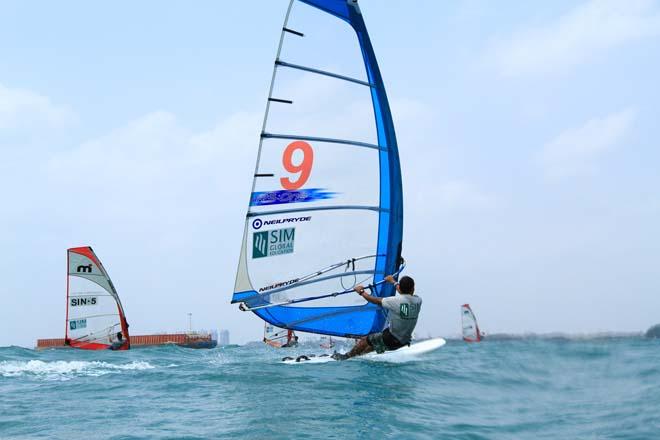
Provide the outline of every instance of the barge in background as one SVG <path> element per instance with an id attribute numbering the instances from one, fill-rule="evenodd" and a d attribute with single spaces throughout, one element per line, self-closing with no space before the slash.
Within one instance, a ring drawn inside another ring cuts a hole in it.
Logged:
<path id="1" fill-rule="evenodd" d="M 172 344 L 182 347 L 197 349 L 208 349 L 217 347 L 217 337 L 215 337 L 215 332 L 189 332 L 185 333 L 162 334 L 146 335 L 131 335 L 130 340 L 130 344 L 131 348 L 154 346 Z M 64 338 L 55 338 L 53 339 L 38 339 L 36 349 L 57 348 L 71 348 L 64 344 Z"/>

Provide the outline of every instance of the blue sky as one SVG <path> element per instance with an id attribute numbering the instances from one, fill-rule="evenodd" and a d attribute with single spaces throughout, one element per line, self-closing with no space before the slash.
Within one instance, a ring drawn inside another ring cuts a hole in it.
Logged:
<path id="1" fill-rule="evenodd" d="M 448 335 L 458 333 L 459 305 L 469 301 L 487 332 L 561 331 L 581 332 L 642 330 L 660 321 L 660 237 L 657 231 L 660 152 L 658 148 L 660 1 L 561 1 L 546 3 L 467 1 L 360 1 L 392 104 L 403 166 L 405 199 L 404 251 L 425 302 L 419 332 Z M 77 2 L 54 5 L 28 1 L 3 2 L 0 20 L 0 192 L 3 202 L 0 219 L 2 326 L 0 345 L 32 345 L 37 337 L 57 337 L 63 332 L 66 247 L 92 244 L 116 283 L 135 334 L 185 328 L 189 311 L 197 328 L 228 328 L 237 342 L 259 338 L 261 322 L 229 305 L 264 105 L 286 0 L 246 0 L 239 2 L 197 2 L 193 5 L 121 2 L 108 6 Z"/>

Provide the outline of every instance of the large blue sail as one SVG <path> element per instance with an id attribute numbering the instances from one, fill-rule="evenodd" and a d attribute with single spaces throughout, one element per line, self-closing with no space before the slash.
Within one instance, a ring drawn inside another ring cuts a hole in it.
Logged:
<path id="1" fill-rule="evenodd" d="M 307 332 L 340 336 L 361 336 L 384 329 L 386 316 L 380 308 L 365 301 L 351 290 L 357 284 L 370 285 L 375 296 L 386 297 L 394 294 L 393 286 L 382 282 L 384 277 L 400 271 L 403 216 L 401 174 L 394 126 L 383 82 L 361 12 L 356 0 L 291 0 L 282 31 L 267 104 L 234 292 L 232 300 L 275 326 Z"/>

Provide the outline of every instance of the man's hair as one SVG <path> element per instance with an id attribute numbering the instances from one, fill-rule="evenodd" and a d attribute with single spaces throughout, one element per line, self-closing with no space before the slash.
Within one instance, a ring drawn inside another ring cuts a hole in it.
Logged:
<path id="1" fill-rule="evenodd" d="M 401 293 L 408 294 L 412 294 L 414 291 L 414 285 L 415 285 L 414 281 L 411 277 L 407 276 L 403 276 L 399 281 L 399 285 L 401 292 Z"/>

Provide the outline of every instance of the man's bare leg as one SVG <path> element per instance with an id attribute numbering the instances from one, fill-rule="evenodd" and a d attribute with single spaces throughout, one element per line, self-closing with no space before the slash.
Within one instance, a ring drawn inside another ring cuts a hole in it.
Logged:
<path id="1" fill-rule="evenodd" d="M 346 355 L 346 359 L 356 356 L 362 355 L 373 351 L 373 347 L 368 344 L 366 337 L 362 337 L 356 344 Z"/>

